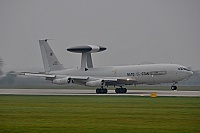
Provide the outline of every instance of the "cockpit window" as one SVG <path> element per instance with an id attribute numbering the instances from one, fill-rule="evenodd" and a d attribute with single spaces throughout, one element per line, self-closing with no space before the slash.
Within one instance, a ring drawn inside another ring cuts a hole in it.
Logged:
<path id="1" fill-rule="evenodd" d="M 178 70 L 181 70 L 192 71 L 188 69 L 183 67 L 179 67 Z"/>

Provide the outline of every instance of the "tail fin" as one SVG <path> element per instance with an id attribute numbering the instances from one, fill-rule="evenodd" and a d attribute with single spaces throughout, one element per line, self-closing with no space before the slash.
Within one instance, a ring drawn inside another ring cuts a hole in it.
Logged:
<path id="1" fill-rule="evenodd" d="M 60 64 L 60 63 L 53 51 L 47 42 L 47 38 L 46 40 L 39 40 L 40 47 L 43 61 L 44 67 L 44 68 L 46 72 L 51 71 L 61 70 L 64 69 L 62 64 Z"/>

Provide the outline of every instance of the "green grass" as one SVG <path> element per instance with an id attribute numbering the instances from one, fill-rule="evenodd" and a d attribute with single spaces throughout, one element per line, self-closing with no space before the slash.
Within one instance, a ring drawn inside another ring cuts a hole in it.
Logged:
<path id="1" fill-rule="evenodd" d="M 92 133 L 96 132 L 98 133 L 103 132 L 107 133 L 114 132 L 112 133 L 138 132 L 143 133 L 150 132 L 154 133 L 158 132 L 162 132 L 166 133 L 170 132 L 189 133 L 193 132 L 200 133 L 200 100 L 198 97 L 194 98 L 188 97 L 159 97 L 155 98 L 145 97 L 121 96 L 23 96 L 1 95 L 0 98 L 0 133 L 6 133 L 13 132 L 17 133 L 30 132 L 28 133 L 39 132 L 68 132 L 72 133 L 75 132 Z"/>

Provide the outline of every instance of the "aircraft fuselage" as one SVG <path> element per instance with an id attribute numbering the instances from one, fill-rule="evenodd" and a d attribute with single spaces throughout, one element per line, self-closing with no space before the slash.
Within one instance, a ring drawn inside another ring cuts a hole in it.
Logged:
<path id="1" fill-rule="evenodd" d="M 135 81 L 138 81 L 133 84 L 151 84 L 170 83 L 174 83 L 182 80 L 192 75 L 192 71 L 189 70 L 185 67 L 180 65 L 174 64 L 149 64 L 147 65 L 138 65 L 118 66 L 114 66 L 95 68 L 88 68 L 87 70 L 77 69 L 68 69 L 56 71 L 52 71 L 51 74 L 66 76 L 79 76 L 98 77 L 98 78 L 105 77 L 129 77 L 137 80 Z"/>

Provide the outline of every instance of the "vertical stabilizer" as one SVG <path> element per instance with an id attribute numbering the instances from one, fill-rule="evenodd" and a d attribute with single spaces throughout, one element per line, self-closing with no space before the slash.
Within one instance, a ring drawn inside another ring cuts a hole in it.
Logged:
<path id="1" fill-rule="evenodd" d="M 43 61 L 45 71 L 47 72 L 52 71 L 61 70 L 63 69 L 63 65 L 61 64 L 60 63 L 56 56 L 52 50 L 47 42 L 47 40 L 39 40 L 40 47 Z"/>

